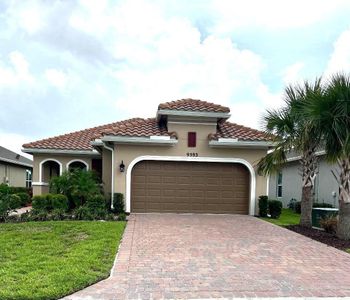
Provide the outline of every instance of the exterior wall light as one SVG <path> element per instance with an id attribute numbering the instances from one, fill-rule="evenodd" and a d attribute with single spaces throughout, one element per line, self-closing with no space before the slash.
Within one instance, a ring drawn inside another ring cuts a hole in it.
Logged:
<path id="1" fill-rule="evenodd" d="M 123 159 L 121 163 L 119 166 L 120 171 L 122 174 L 125 170 L 125 166 L 123 162 Z"/>

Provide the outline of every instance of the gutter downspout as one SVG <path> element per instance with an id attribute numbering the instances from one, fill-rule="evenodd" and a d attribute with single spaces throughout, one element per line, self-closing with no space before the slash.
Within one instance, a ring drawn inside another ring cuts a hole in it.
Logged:
<path id="1" fill-rule="evenodd" d="M 111 209 L 115 208 L 114 207 L 113 200 L 114 202 L 114 148 L 110 147 L 108 147 L 103 141 L 103 147 L 106 149 L 111 151 L 112 159 L 111 157 L 112 163 L 111 161 L 112 166 L 111 183 Z"/>

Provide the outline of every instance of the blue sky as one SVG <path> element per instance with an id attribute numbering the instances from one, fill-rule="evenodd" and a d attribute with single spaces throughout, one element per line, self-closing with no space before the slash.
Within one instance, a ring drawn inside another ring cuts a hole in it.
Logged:
<path id="1" fill-rule="evenodd" d="M 232 113 L 231 121 L 260 129 L 262 115 L 266 109 L 279 107 L 282 103 L 284 86 L 306 79 L 313 80 L 317 75 L 326 77 L 337 71 L 350 71 L 350 1 L 343 0 L 313 1 L 244 0 L 240 1 L 190 1 L 186 0 L 120 1 L 5 1 L 0 2 L 0 145 L 19 152 L 22 144 L 34 140 L 132 117 L 154 117 L 158 103 L 189 97 L 205 100 L 229 106 Z"/>

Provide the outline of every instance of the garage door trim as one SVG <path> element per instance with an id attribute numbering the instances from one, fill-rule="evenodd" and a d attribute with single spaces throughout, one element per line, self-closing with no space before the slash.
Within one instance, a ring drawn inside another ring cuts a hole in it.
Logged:
<path id="1" fill-rule="evenodd" d="M 238 163 L 242 164 L 248 168 L 250 175 L 250 191 L 249 214 L 254 216 L 255 210 L 255 201 L 256 179 L 255 172 L 251 164 L 247 161 L 241 158 L 228 158 L 206 157 L 194 157 L 172 156 L 140 156 L 136 158 L 128 165 L 126 175 L 126 212 L 131 212 L 131 175 L 133 167 L 139 162 L 144 160 L 157 161 L 172 161 L 195 162 L 205 162 Z"/>

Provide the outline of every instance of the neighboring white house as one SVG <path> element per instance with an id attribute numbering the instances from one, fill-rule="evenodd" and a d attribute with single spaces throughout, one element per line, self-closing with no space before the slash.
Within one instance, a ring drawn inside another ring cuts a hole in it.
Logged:
<path id="1" fill-rule="evenodd" d="M 33 164 L 32 160 L 20 155 L 5 148 L 0 145 L 0 184 L 4 183 L 16 187 L 31 187 L 32 179 L 32 174 Z"/>
<path id="2" fill-rule="evenodd" d="M 302 181 L 300 168 L 301 166 L 300 161 L 300 157 L 296 156 L 289 158 L 280 172 L 270 175 L 268 195 L 270 199 L 277 199 L 283 202 L 284 207 L 286 207 L 292 198 L 300 201 L 302 192 L 301 191 Z M 336 170 L 336 165 L 330 163 L 325 160 L 324 151 L 320 151 L 318 154 L 318 161 L 317 176 L 315 181 L 314 196 L 315 202 L 328 203 L 338 207 L 338 200 L 339 190 L 337 182 L 331 172 L 331 170 Z"/>

